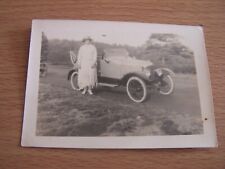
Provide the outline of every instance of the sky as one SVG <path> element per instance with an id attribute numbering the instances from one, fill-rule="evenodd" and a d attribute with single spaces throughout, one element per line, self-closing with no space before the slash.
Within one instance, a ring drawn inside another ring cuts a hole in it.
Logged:
<path id="1" fill-rule="evenodd" d="M 77 40 L 81 40 L 85 37 L 89 36 L 95 41 L 112 44 L 120 44 L 125 45 L 123 44 L 134 46 L 140 46 L 144 44 L 148 39 L 152 33 L 172 33 L 176 34 L 180 37 L 180 41 L 185 45 L 190 47 L 193 40 L 191 34 L 195 34 L 198 27 L 194 26 L 173 25 L 159 24 L 149 24 L 145 23 L 125 22 L 95 21 L 73 20 L 36 20 L 40 28 L 46 35 L 49 39 L 53 39 L 57 38 L 58 39 Z"/>
<path id="2" fill-rule="evenodd" d="M 60 39 L 77 40 L 81 40 L 85 37 L 89 36 L 95 41 L 107 43 L 112 44 L 125 44 L 133 46 L 140 46 L 144 44 L 150 36 L 152 34 L 148 31 L 142 32 L 142 30 L 133 28 L 131 27 L 113 25 L 97 25 L 93 26 L 92 24 L 86 23 L 82 23 L 82 22 L 78 24 L 73 24 L 69 23 L 64 25 L 52 26 L 54 28 L 52 29 L 45 28 L 44 32 L 49 39 L 57 38 Z M 53 25 L 55 25 L 54 22 Z"/>

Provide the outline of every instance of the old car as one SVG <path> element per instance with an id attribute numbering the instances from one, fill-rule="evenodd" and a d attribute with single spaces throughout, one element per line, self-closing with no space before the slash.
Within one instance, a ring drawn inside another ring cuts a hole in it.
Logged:
<path id="1" fill-rule="evenodd" d="M 109 49 L 105 50 L 101 56 L 98 56 L 98 65 L 97 69 L 98 73 L 98 86 L 104 86 L 113 87 L 122 86 L 126 87 L 126 91 L 128 95 L 131 100 L 138 103 L 142 102 L 146 99 L 149 89 L 156 89 L 160 94 L 164 95 L 168 95 L 172 93 L 174 89 L 174 83 L 172 78 L 175 74 L 170 69 L 166 68 L 161 68 L 157 67 L 150 61 L 136 59 L 135 57 L 130 57 L 128 51 L 124 49 L 119 49 Z M 79 90 L 77 83 L 78 70 L 76 64 L 77 58 L 74 52 L 70 51 L 70 55 L 71 61 L 74 65 L 73 69 L 69 71 L 68 76 L 68 81 L 69 79 L 73 90 Z"/>

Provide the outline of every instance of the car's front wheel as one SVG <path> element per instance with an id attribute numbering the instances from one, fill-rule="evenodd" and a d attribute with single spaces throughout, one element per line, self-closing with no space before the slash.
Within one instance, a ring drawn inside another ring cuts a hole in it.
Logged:
<path id="1" fill-rule="evenodd" d="M 172 93 L 174 89 L 174 83 L 172 77 L 169 75 L 164 75 L 161 80 L 160 84 L 159 89 L 160 94 L 164 95 L 168 95 Z"/>
<path id="2" fill-rule="evenodd" d="M 126 88 L 127 92 L 128 95 L 131 100 L 137 103 L 141 103 L 142 102 L 146 99 L 147 95 L 147 88 L 145 83 L 141 78 L 134 76 L 132 77 L 130 77 L 127 82 Z"/>
<path id="3" fill-rule="evenodd" d="M 78 72 L 74 71 L 76 72 L 73 72 L 70 78 L 71 87 L 75 90 L 79 90 L 78 81 Z"/>

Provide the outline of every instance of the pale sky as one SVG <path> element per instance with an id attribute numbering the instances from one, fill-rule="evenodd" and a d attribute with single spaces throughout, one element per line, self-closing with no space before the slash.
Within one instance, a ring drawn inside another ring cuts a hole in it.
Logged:
<path id="1" fill-rule="evenodd" d="M 152 24 L 129 22 L 121 22 L 99 21 L 95 21 L 73 20 L 35 20 L 39 22 L 38 23 L 41 29 L 46 35 L 49 39 L 57 38 L 59 39 L 76 40 L 82 40 L 84 37 L 89 36 L 95 41 L 107 43 L 112 44 L 114 43 L 119 44 L 125 44 L 133 46 L 140 46 L 145 43 L 152 33 L 170 33 L 177 34 L 180 38 L 181 42 L 187 46 L 192 46 L 192 42 L 194 38 L 190 35 L 197 32 L 196 31 L 199 26 L 168 25 L 164 24 Z"/>
<path id="2" fill-rule="evenodd" d="M 60 39 L 77 40 L 81 40 L 85 37 L 89 36 L 95 41 L 107 43 L 112 44 L 114 43 L 119 44 L 126 44 L 134 46 L 139 46 L 145 43 L 150 36 L 152 34 L 148 31 L 143 33 L 141 29 L 136 29 L 131 27 L 127 27 L 114 25 L 110 26 L 93 25 L 88 23 L 82 23 L 82 22 L 79 24 L 70 24 L 70 23 L 63 25 L 57 26 L 53 26 L 53 29 L 45 29 L 44 31 L 48 38 L 51 39 L 56 38 Z"/>

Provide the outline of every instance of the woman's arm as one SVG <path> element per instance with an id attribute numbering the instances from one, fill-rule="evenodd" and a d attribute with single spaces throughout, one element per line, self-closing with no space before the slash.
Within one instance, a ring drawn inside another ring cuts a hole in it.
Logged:
<path id="1" fill-rule="evenodd" d="M 81 48 L 83 47 L 80 47 L 78 53 L 77 59 L 78 69 L 82 68 L 81 67 L 81 59 L 82 55 Z"/>
<path id="2" fill-rule="evenodd" d="M 98 67 L 97 66 L 97 50 L 95 46 L 93 46 L 93 63 L 92 68 Z"/>

